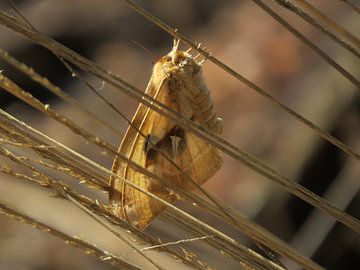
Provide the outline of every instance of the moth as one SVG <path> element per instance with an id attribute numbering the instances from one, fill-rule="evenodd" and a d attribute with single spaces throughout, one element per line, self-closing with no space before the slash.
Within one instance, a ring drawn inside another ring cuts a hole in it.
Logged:
<path id="1" fill-rule="evenodd" d="M 184 174 L 200 185 L 213 176 L 222 165 L 222 155 L 220 151 L 192 133 L 184 129 L 172 120 L 140 103 L 134 116 L 117 151 L 147 170 L 183 190 L 191 190 L 196 187 Z M 215 113 L 209 91 L 203 79 L 201 66 L 204 61 L 196 62 L 196 58 L 190 54 L 190 50 L 184 51 L 178 50 L 180 40 L 175 39 L 172 50 L 166 55 L 160 58 L 154 65 L 152 75 L 146 89 L 145 93 L 185 117 L 204 127 L 214 134 L 222 134 L 222 119 L 217 117 Z M 124 178 L 168 202 L 173 202 L 177 197 L 160 180 L 152 178 L 130 167 L 127 162 L 116 156 L 113 163 L 112 172 L 120 177 L 110 177 L 109 205 L 111 210 L 118 216 L 140 229 L 144 229 L 165 207 L 163 203 L 130 186 L 119 178 Z M 181 168 L 180 170 L 174 164 Z"/>

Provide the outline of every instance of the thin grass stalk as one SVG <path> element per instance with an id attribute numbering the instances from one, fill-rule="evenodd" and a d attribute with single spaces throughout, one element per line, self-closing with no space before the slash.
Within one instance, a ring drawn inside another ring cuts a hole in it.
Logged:
<path id="1" fill-rule="evenodd" d="M 360 40 L 354 35 L 330 18 L 323 13 L 308 2 L 305 0 L 295 0 L 307 9 L 315 16 L 317 16 L 320 20 L 324 21 L 327 25 L 331 26 L 339 35 L 343 35 L 344 37 L 350 41 L 355 45 L 360 48 Z"/>
<path id="2" fill-rule="evenodd" d="M 171 208 L 176 212 L 184 217 L 191 220 L 192 223 L 202 228 L 210 234 L 216 235 L 225 241 L 225 243 L 232 243 L 232 245 L 238 246 L 243 253 L 243 256 L 248 257 L 250 261 L 254 260 L 258 260 L 258 258 L 262 258 L 262 263 L 267 263 L 270 267 L 273 263 L 264 258 L 260 255 L 256 255 L 253 259 L 255 253 L 247 248 L 243 248 L 231 238 L 225 235 L 208 225 L 191 216 L 185 212 L 172 205 L 150 193 L 142 189 L 125 179 L 121 179 L 125 182 L 140 191 L 155 199 L 157 199 Z M 32 165 L 26 164 L 20 159 L 15 156 L 8 151 L 4 151 L 0 151 L 0 153 L 10 158 L 14 161 L 24 165 L 29 168 L 33 170 L 37 173 L 40 173 Z M 46 176 L 42 176 L 49 182 L 50 177 Z M 71 194 L 72 197 L 76 196 L 76 194 L 72 193 Z M 67 192 L 70 189 L 65 188 Z M 85 196 L 80 196 L 83 197 Z M 1 146 L 0 149 L 1 150 Z"/>
<path id="3" fill-rule="evenodd" d="M 8 54 L 0 49 L 0 57 L 3 57 L 3 59 L 32 78 L 36 81 L 43 81 L 42 86 L 46 87 L 49 90 L 53 92 L 52 88 L 55 88 L 58 96 L 62 98 L 63 100 L 68 101 L 70 100 L 69 97 L 63 98 L 63 96 L 66 93 L 59 88 L 54 86 L 45 78 L 36 73 L 31 69 L 24 64 L 19 62 Z M 88 86 L 88 88 L 107 104 L 111 108 L 123 118 L 130 126 L 134 128 L 139 132 L 141 136 L 146 137 L 146 135 L 136 128 L 128 118 L 112 104 L 107 100 L 93 87 L 75 71 L 63 60 L 64 65 L 69 69 L 69 71 L 77 77 Z M 176 164 L 175 164 L 173 160 L 168 157 L 159 149 L 160 154 L 161 154 L 170 162 L 189 180 L 205 195 L 215 204 L 221 209 L 221 207 L 211 196 L 211 195 L 204 190 L 193 180 Z M 76 105 L 81 104 L 77 101 L 70 104 Z M 148 142 L 153 146 L 156 150 L 156 146 L 152 142 Z M 223 210 L 224 214 L 227 213 Z M 90 117 L 93 116 L 89 114 Z"/>
<path id="4" fill-rule="evenodd" d="M 152 245 L 157 245 L 162 251 L 166 251 L 170 254 L 183 262 L 184 264 L 192 264 L 179 255 L 165 246 L 161 246 L 160 243 L 150 238 L 140 231 L 133 228 L 128 224 L 120 220 L 111 213 L 108 210 L 106 206 L 102 205 L 96 200 L 91 199 L 81 194 L 79 194 L 66 185 L 55 179 L 43 173 L 38 169 L 31 165 L 26 157 L 21 157 L 16 155 L 5 147 L 0 146 L 0 154 L 18 164 L 30 170 L 35 177 L 19 176 L 22 174 L 15 173 L 13 170 L 6 166 L 0 168 L 2 172 L 16 176 L 20 179 L 27 180 L 39 184 L 44 187 L 53 189 L 59 197 L 66 199 L 82 209 L 84 211 L 108 230 L 128 245 L 152 264 L 158 269 L 163 270 L 164 268 L 155 262 L 140 249 L 135 246 L 129 240 L 124 238 L 109 225 L 99 218 L 100 216 L 105 218 L 112 223 L 118 226 L 120 225 L 124 230 L 129 230 L 140 239 L 142 243 L 149 243 Z"/>
<path id="5" fill-rule="evenodd" d="M 270 261 L 270 266 L 267 261 L 255 259 L 249 261 L 249 257 L 244 257 L 242 252 L 243 247 L 239 246 L 231 245 L 228 243 L 223 242 L 223 240 L 216 237 L 214 237 L 203 240 L 208 243 L 212 246 L 216 248 L 218 252 L 224 256 L 233 260 L 239 263 L 244 262 L 249 265 L 254 265 L 256 269 L 274 269 L 283 270 L 284 268 L 274 262 Z M 190 233 L 198 235 L 202 235 L 207 232 L 190 221 L 179 218 L 179 216 L 170 209 L 164 213 L 164 217 L 170 220 L 179 227 Z M 255 252 L 251 250 L 249 251 L 253 253 L 255 258 L 259 255 Z M 316 268 L 309 268 L 312 269 L 323 269 L 320 267 Z"/>
<path id="6" fill-rule="evenodd" d="M 98 212 L 106 212 L 106 216 L 107 215 L 117 222 L 110 222 L 116 224 L 121 224 L 122 228 L 124 225 L 126 230 L 131 230 L 133 234 L 138 234 L 139 232 L 140 237 L 145 237 L 145 236 L 142 231 L 132 226 L 115 216 L 110 212 L 107 209 L 107 207 L 96 208 Z M 96 202 L 84 196 L 82 197 L 78 197 L 78 199 L 85 198 L 86 200 L 81 202 L 83 203 L 81 204 L 87 204 L 90 208 L 95 209 L 94 206 L 100 206 Z M 35 181 L 39 184 L 46 187 L 50 187 L 48 182 L 44 182 L 45 178 L 40 181 Z M 28 147 L 29 145 L 24 144 L 24 140 L 20 140 L 18 144 L 16 146 Z M 8 154 L 11 152 L 5 151 L 0 152 L 7 157 L 12 157 L 12 155 Z M 33 145 L 30 145 L 31 149 L 37 149 L 37 144 Z M 106 172 L 106 169 L 97 164 L 96 168 L 101 167 L 99 168 L 103 168 Z M 7 123 L 2 121 L 0 123 L 3 125 L 7 125 Z M 146 238 L 147 243 L 148 242 L 153 240 L 149 238 Z M 79 154 L 79 156 L 83 158 L 84 160 L 88 160 L 87 159 Z M 15 159 L 14 157 L 14 161 L 18 161 L 18 162 L 22 159 Z M 18 131 L 13 131 L 12 135 L 16 134 L 17 132 Z M 42 142 L 41 141 L 41 145 L 42 145 L 49 146 Z M 29 161 L 29 159 L 24 157 L 21 158 Z M 25 140 L 25 143 L 29 143 L 29 140 Z M 4 130 L 3 126 L 0 130 Z M 48 176 L 47 180 L 48 179 L 52 179 Z M 157 242 L 155 242 L 155 244 L 160 244 Z M 52 182 L 56 183 L 53 179 Z M 4 145 L 7 142 L 3 142 Z M 95 164 L 93 161 L 91 164 Z M 43 163 L 39 164 L 43 166 Z M 74 193 L 70 195 L 74 196 Z M 1 114 L 1 109 L 0 112 Z M 92 205 L 91 207 L 89 206 Z"/>
<path id="7" fill-rule="evenodd" d="M 195 44 L 189 39 L 180 33 L 175 29 L 169 26 L 163 22 L 158 18 L 144 9 L 139 5 L 135 3 L 131 0 L 124 0 L 128 5 L 138 13 L 163 30 L 171 35 L 180 39 L 186 44 L 196 50 L 202 55 L 231 75 L 265 97 L 270 99 L 282 108 L 289 113 L 289 108 L 280 105 L 281 102 L 274 97 L 268 92 L 262 89 L 236 72 L 236 71 L 232 69 Z M 292 33 L 294 34 L 307 45 L 316 52 L 326 61 L 336 69 L 346 78 L 356 86 L 360 89 L 360 82 L 355 78 L 348 72 L 328 56 L 303 35 L 292 27 L 284 20 L 273 11 L 260 0 L 252 0 L 257 4 L 284 26 Z M 300 118 L 296 117 L 299 121 L 303 122 Z"/>
<path id="8" fill-rule="evenodd" d="M 356 6 L 356 5 L 351 2 L 351 0 L 339 0 L 345 3 L 355 11 L 360 14 L 360 8 Z"/>
<path id="9" fill-rule="evenodd" d="M 77 108 L 83 112 L 87 117 L 92 119 L 96 121 L 105 127 L 113 132 L 118 135 L 122 135 L 122 133 L 109 123 L 102 119 L 97 115 L 92 112 L 85 107 L 77 100 L 58 87 L 52 84 L 47 78 L 40 75 L 36 71 L 29 67 L 25 64 L 20 62 L 10 55 L 4 50 L 0 48 L 0 58 L 4 60 L 4 61 L 24 74 L 34 81 L 38 83 L 42 86 L 61 99 Z"/>
<path id="10" fill-rule="evenodd" d="M 183 117 L 152 98 L 144 94 L 139 90 L 124 82 L 126 85 L 119 85 L 112 80 L 108 80 L 108 73 L 101 78 L 120 89 L 126 89 L 127 93 L 132 96 L 137 98 L 149 107 L 176 121 L 183 127 L 190 130 L 200 137 L 204 139 L 224 152 L 228 154 L 259 173 L 277 182 L 290 192 L 319 209 L 331 215 L 344 224 L 356 231 L 360 233 L 360 223 L 357 219 L 338 209 L 334 206 L 320 197 L 295 182 L 284 176 L 268 165 L 230 144 L 219 137 L 212 134 L 202 127 Z M 89 132 L 81 128 L 68 119 L 54 112 L 49 106 L 42 103 L 38 100 L 32 97 L 29 93 L 25 92 L 4 76 L 0 74 L 1 79 L 0 82 L 3 88 L 18 96 L 18 97 L 31 104 L 41 111 L 51 116 L 57 120 L 71 128 L 75 133 L 83 136 L 88 137 L 89 141 L 107 149 L 112 152 L 121 157 L 121 155 L 115 151 L 115 148 L 111 146 L 96 136 L 92 136 Z M 49 41 L 47 37 L 41 35 L 41 39 L 44 39 L 48 42 L 54 42 L 53 46 L 59 46 L 72 55 L 73 53 L 59 44 L 53 41 Z M 145 169 L 129 161 L 131 166 L 133 166 L 140 171 Z M 90 63 L 90 71 L 100 73 L 97 69 L 93 70 L 96 65 Z M 89 61 L 81 57 L 82 64 Z M 73 57 L 79 57 L 76 53 Z M 114 80 L 117 77 L 111 76 Z"/>
<path id="11" fill-rule="evenodd" d="M 107 179 L 108 175 L 98 176 L 101 174 L 97 171 L 95 171 L 90 167 L 85 165 L 78 160 L 57 150 L 56 147 L 45 144 L 28 133 L 23 134 L 14 126 L 8 122 L 0 121 L 1 124 L 0 129 L 3 136 L 7 136 L 1 140 L 0 143 L 5 144 L 29 148 L 44 158 L 52 161 L 54 165 L 42 163 L 41 165 L 49 167 L 68 174 L 76 179 L 81 183 L 85 183 L 89 187 L 98 189 L 104 191 L 108 191 L 109 188 L 107 183 L 102 179 Z"/>
<path id="12" fill-rule="evenodd" d="M 230 207 L 226 207 L 237 223 L 230 223 L 240 230 L 246 235 L 252 239 L 264 245 L 278 253 L 294 260 L 307 269 L 319 269 L 317 265 L 306 257 L 300 255 L 285 243 L 266 231 L 244 217 L 239 213 Z M 200 198 L 194 194 L 182 192 L 178 190 L 179 193 L 190 201 L 195 203 L 196 205 L 200 205 L 205 209 L 211 212 L 220 218 L 227 218 L 219 209 Z M 42 155 L 42 151 L 47 151 L 49 145 L 42 141 L 36 140 L 35 142 L 25 139 L 25 142 L 21 141 L 22 144 L 29 144 Z M 5 116 L 8 120 L 12 120 L 13 122 L 23 126 L 27 129 L 35 131 L 28 126 L 5 113 L 0 111 L 0 116 Z M 10 127 L 14 130 L 11 135 L 16 138 L 19 131 L 15 126 Z M 77 153 L 77 156 L 72 159 L 76 160 L 86 160 L 85 158 Z M 57 146 L 56 148 L 64 147 L 57 142 L 53 141 Z M 49 152 L 45 157 L 53 160 Z M 32 138 L 33 136 L 28 133 L 24 137 Z M 37 134 L 45 138 L 45 136 L 37 131 Z M 4 126 L 8 125 L 10 124 L 3 121 Z M 47 147 L 36 147 L 42 145 Z M 56 163 L 59 160 L 55 160 Z"/>
<path id="13" fill-rule="evenodd" d="M 50 226 L 35 220 L 35 219 L 10 208 L 4 204 L 0 202 L 0 213 L 5 215 L 19 222 L 27 224 L 43 232 L 48 233 L 54 236 L 63 240 L 68 244 L 72 246 L 83 250 L 86 254 L 91 255 L 101 260 L 111 264 L 122 269 L 133 270 L 140 270 L 142 269 L 125 261 L 115 255 L 109 253 L 89 243 L 82 239 L 65 234 L 58 230 Z"/>
<path id="14" fill-rule="evenodd" d="M 357 220 L 350 216 L 346 216 L 337 209 L 314 194 L 294 182 L 291 181 L 265 164 L 253 157 L 247 154 L 242 152 L 242 154 L 252 161 L 252 164 L 245 160 L 244 160 L 235 153 L 230 152 L 233 156 L 264 175 L 269 177 L 271 179 L 278 181 L 289 190 L 294 191 L 291 193 L 298 194 L 302 198 L 314 205 L 318 205 L 319 209 L 323 209 L 330 213 L 338 218 L 338 220 L 347 223 L 356 230 L 359 230 L 359 224 Z M 115 148 L 110 146 L 98 137 L 92 135 L 87 131 L 74 124 L 68 119 L 54 112 L 49 106 L 42 103 L 38 100 L 33 98 L 28 92 L 24 92 L 8 79 L 2 75 L 0 76 L 4 79 L 0 81 L 4 88 L 13 92 L 19 97 L 33 105 L 41 111 L 46 113 L 69 127 L 76 133 L 86 137 L 92 142 L 101 146 L 118 155 L 115 150 Z M 146 170 L 130 162 L 130 165 L 141 171 L 142 169 L 146 175 Z M 199 133 L 197 134 L 203 135 L 207 138 L 212 135 L 205 131 Z M 219 149 L 227 151 L 227 149 L 215 142 L 215 145 L 219 147 Z M 178 117 L 188 124 L 186 121 L 191 122 L 188 120 L 182 118 L 175 114 Z M 153 107 L 160 111 L 157 107 Z M 195 133 L 199 132 L 195 129 Z M 265 168 L 268 172 L 264 172 Z"/>
<path id="15" fill-rule="evenodd" d="M 266 12 L 295 36 L 316 53 L 325 61 L 334 68 L 341 74 L 359 90 L 360 90 L 360 81 L 356 78 L 338 63 L 317 46 L 309 39 L 304 36 L 303 34 L 298 31 L 279 15 L 261 0 L 251 0 L 253 1 Z M 318 134 L 322 136 L 325 140 L 325 134 Z"/>
<path id="16" fill-rule="evenodd" d="M 292 12 L 297 15 L 301 18 L 315 27 L 325 34 L 334 41 L 350 52 L 354 55 L 360 58 L 360 54 L 357 50 L 344 40 L 339 37 L 334 33 L 319 23 L 319 22 L 298 6 L 290 1 L 291 0 L 274 0 L 277 4 L 286 9 Z"/>
<path id="17" fill-rule="evenodd" d="M 230 223 L 240 230 L 252 239 L 270 248 L 281 255 L 286 256 L 293 259 L 307 269 L 316 269 L 316 264 L 310 260 L 298 254 L 294 251 L 285 243 L 274 236 L 265 231 L 255 224 L 245 218 L 234 210 L 227 207 L 232 215 L 236 221 L 236 224 Z M 202 205 L 205 209 L 209 210 L 213 213 L 220 218 L 226 218 L 216 207 L 212 207 L 207 204 L 207 202 L 191 193 L 184 193 L 184 195 L 189 195 L 190 200 L 198 204 Z M 34 146 L 36 150 L 39 143 L 41 145 L 47 145 L 43 142 L 37 142 Z M 40 151 L 45 151 L 42 149 L 46 149 L 49 147 L 42 147 Z M 28 144 L 31 142 L 27 141 L 25 142 Z M 48 155 L 45 156 L 48 158 Z"/>
<path id="18" fill-rule="evenodd" d="M 42 186 L 46 186 L 55 190 L 60 197 L 66 198 L 77 206 L 82 205 L 81 201 L 85 199 L 90 200 L 82 195 L 76 193 L 68 186 L 63 184 L 59 181 L 51 179 L 51 178 L 44 174 L 33 166 L 26 162 L 26 158 L 17 156 L 5 147 L 0 146 L 0 154 L 6 157 L 32 171 L 35 178 L 39 181 L 43 182 Z M 161 270 L 165 270 L 156 263 L 149 257 L 134 246 L 131 242 L 117 234 L 116 236 L 119 238 L 132 248 L 134 249 L 142 256 L 158 269 Z M 81 197 L 83 199 L 73 199 Z M 107 227 L 108 231 L 110 229 Z M 113 231 L 110 232 L 114 233 Z"/>
<path id="19" fill-rule="evenodd" d="M 326 140 L 335 145 L 358 160 L 360 160 L 360 154 L 354 151 L 334 137 L 317 126 L 288 107 L 278 99 L 271 94 L 245 78 L 204 50 L 180 33 L 163 22 L 137 4 L 130 0 L 125 0 L 135 11 L 171 35 L 180 39 L 186 44 L 198 51 L 202 55 L 217 65 L 228 73 L 254 90 L 274 103 L 286 112 L 313 130 Z M 360 89 L 360 82 L 356 79 L 338 64 L 316 46 L 308 39 L 292 27 L 284 20 L 267 6 L 259 0 L 254 0 L 255 2 L 285 27 L 313 49 L 331 65 L 335 68 L 353 83 Z"/>
<path id="20" fill-rule="evenodd" d="M 108 71 L 100 67 L 94 63 L 65 47 L 48 37 L 30 28 L 4 12 L 0 12 L 0 23 L 24 35 L 34 42 L 50 50 L 58 57 L 63 58 L 72 63 L 81 69 L 90 73 L 113 86 L 115 89 L 123 91 L 132 97 L 159 112 L 159 108 L 163 109 L 162 114 L 174 120 L 185 128 L 189 128 L 196 133 L 191 127 L 196 127 L 201 129 L 201 127 L 173 112 L 151 97 L 150 97 L 123 80 L 119 77 L 113 75 Z M 274 103 L 288 113 L 320 135 L 322 137 L 356 159 L 360 160 L 360 154 L 356 152 L 350 147 L 340 141 L 291 109 L 269 93 L 243 77 L 234 70 L 227 66 L 193 43 L 188 39 L 179 33 L 160 21 L 155 23 L 172 35 L 180 39 L 184 42 L 197 50 L 203 55 L 223 69 L 228 73 L 244 83 L 254 90 Z M 217 140 L 229 145 L 226 141 L 221 140 L 219 136 L 213 135 Z M 359 87 L 360 82 L 357 82 Z M 168 112 L 171 114 L 166 114 Z"/>

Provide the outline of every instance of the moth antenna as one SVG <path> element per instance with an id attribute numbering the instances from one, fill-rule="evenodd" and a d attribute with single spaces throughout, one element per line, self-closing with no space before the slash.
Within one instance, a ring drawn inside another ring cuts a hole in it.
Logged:
<path id="1" fill-rule="evenodd" d="M 176 36 L 176 38 L 174 38 L 173 49 L 172 47 L 171 55 L 173 64 L 175 64 L 176 60 L 175 62 L 176 53 L 178 50 L 178 49 L 180 42 L 180 38 L 179 40 Z"/>

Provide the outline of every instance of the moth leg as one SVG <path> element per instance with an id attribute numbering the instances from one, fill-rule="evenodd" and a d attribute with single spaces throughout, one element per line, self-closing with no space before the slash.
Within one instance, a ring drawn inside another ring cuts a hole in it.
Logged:
<path id="1" fill-rule="evenodd" d="M 218 117 L 217 117 L 211 128 L 212 131 L 217 134 L 221 134 L 223 131 L 223 119 Z"/>
<path id="2" fill-rule="evenodd" d="M 192 58 L 192 60 L 196 60 L 197 58 L 201 56 L 201 54 L 199 52 L 197 55 Z"/>
<path id="3" fill-rule="evenodd" d="M 174 135 L 176 136 L 170 136 L 170 138 L 172 146 L 173 159 L 175 160 L 175 158 L 179 156 L 180 152 L 179 151 L 179 146 L 182 139 L 181 137 Z"/>
<path id="4" fill-rule="evenodd" d="M 134 226 L 139 226 L 139 219 L 138 215 L 136 211 L 135 204 L 132 202 L 131 202 L 124 205 L 123 210 L 125 214 L 125 218 L 127 222 Z"/>
<path id="5" fill-rule="evenodd" d="M 200 55 L 201 57 L 201 55 L 199 52 L 196 56 L 192 57 L 192 60 L 196 60 Z M 186 49 L 186 53 L 189 53 L 192 49 L 192 47 L 190 47 L 187 51 Z M 201 46 L 201 43 L 198 43 L 197 48 L 198 50 Z"/>
<path id="6" fill-rule="evenodd" d="M 212 54 L 210 51 L 207 56 L 202 60 L 198 62 L 198 66 L 199 64 L 201 66 L 206 60 L 212 56 Z"/>

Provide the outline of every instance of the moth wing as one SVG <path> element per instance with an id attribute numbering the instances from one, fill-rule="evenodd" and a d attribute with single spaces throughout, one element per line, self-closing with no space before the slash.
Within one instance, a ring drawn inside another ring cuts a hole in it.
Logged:
<path id="1" fill-rule="evenodd" d="M 188 176 L 198 184 L 202 184 L 216 172 L 222 165 L 221 152 L 197 136 L 178 127 L 173 121 L 142 104 L 140 104 L 120 146 L 118 152 L 149 171 L 182 189 L 190 190 L 196 187 L 184 174 Z M 118 178 L 110 177 L 110 204 L 117 215 L 141 229 L 145 228 L 165 207 L 163 203 L 126 184 Z M 167 190 L 162 182 L 151 178 L 129 167 L 128 163 L 116 156 L 113 165 L 112 172 L 159 197 L 168 202 L 171 202 L 177 198 Z M 150 80 L 146 93 L 173 110 L 178 112 L 187 118 L 195 117 L 194 122 L 203 123 L 200 117 L 196 117 L 187 100 L 172 87 L 168 87 L 169 79 L 165 78 L 160 85 L 156 85 Z M 137 128 L 145 137 L 139 134 Z"/>
<path id="2" fill-rule="evenodd" d="M 160 139 L 172 129 L 174 125 L 171 120 L 142 104 L 140 104 L 133 118 L 132 123 L 133 126 L 129 126 L 120 146 L 118 152 L 144 168 L 145 168 L 161 177 L 161 170 L 162 164 L 154 161 L 152 166 L 147 166 L 149 159 L 147 149 L 149 143 L 146 138 L 138 133 L 137 129 L 141 131 L 145 136 L 152 135 Z M 157 200 L 126 184 L 118 178 L 110 177 L 110 191 L 109 198 L 111 207 L 121 218 L 125 219 L 130 223 L 142 229 L 148 225 L 154 217 L 164 209 L 165 205 Z M 112 172 L 123 178 L 169 202 L 174 200 L 175 196 L 170 194 L 163 186 L 160 181 L 151 178 L 129 167 L 127 163 L 117 156 L 116 156 L 113 163 Z M 158 86 L 150 80 L 146 93 L 152 96 L 175 111 L 179 111 L 179 106 L 176 100 L 176 93 L 169 92 L 169 88 L 165 85 L 167 81 L 166 79 Z"/>
<path id="3" fill-rule="evenodd" d="M 172 161 L 178 166 L 175 166 L 166 159 L 162 160 L 163 168 L 168 168 L 167 173 L 173 184 L 184 190 L 191 190 L 197 188 L 192 182 L 200 185 L 210 178 L 219 170 L 223 163 L 222 158 L 222 152 L 201 138 L 188 130 L 181 139 L 183 143 L 179 145 L 178 155 L 177 153 Z M 193 120 L 196 123 L 208 128 L 210 132 L 220 134 L 222 129 L 222 120 L 218 118 L 213 118 L 215 122 L 212 127 L 208 127 L 206 117 L 209 117 L 203 114 L 196 101 L 192 96 L 181 95 L 177 98 L 182 101 L 179 104 L 179 110 L 182 115 Z M 214 113 L 213 117 L 216 117 Z"/>
<path id="4" fill-rule="evenodd" d="M 180 168 L 181 166 L 183 173 L 175 169 L 173 171 L 175 175 L 173 179 L 177 179 L 179 182 L 175 183 L 180 187 L 186 190 L 192 190 L 197 187 L 190 181 L 189 177 L 196 183 L 200 185 L 211 177 L 219 170 L 223 163 L 222 159 L 222 155 L 221 151 L 211 145 L 191 132 L 185 133 L 185 138 L 187 146 L 183 153 L 178 159 L 176 163 Z M 184 172 L 188 177 L 184 176 Z"/>

